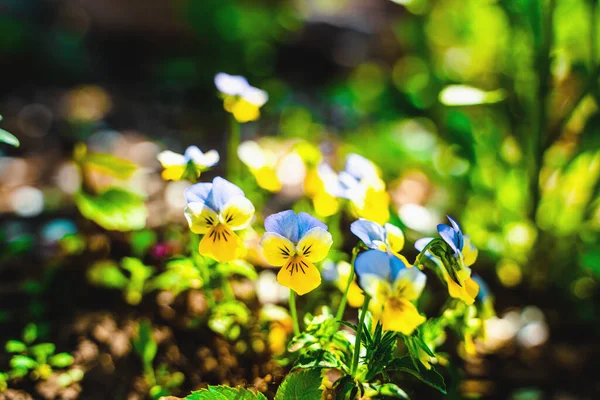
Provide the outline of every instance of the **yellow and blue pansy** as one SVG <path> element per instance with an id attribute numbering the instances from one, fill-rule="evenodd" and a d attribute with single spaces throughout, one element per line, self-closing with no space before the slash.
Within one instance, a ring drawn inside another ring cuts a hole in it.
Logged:
<path id="1" fill-rule="evenodd" d="M 394 225 L 387 223 L 383 226 L 375 222 L 361 218 L 351 224 L 350 230 L 355 235 L 370 249 L 382 251 L 399 258 L 408 268 L 413 267 L 400 252 L 404 246 L 405 240 L 402 230 Z"/>
<path id="2" fill-rule="evenodd" d="M 459 269 L 455 271 L 448 271 L 437 258 L 427 251 L 425 255 L 435 262 L 440 269 L 443 277 L 447 284 L 450 296 L 462 300 L 469 305 L 473 304 L 479 292 L 479 285 L 471 277 L 471 269 L 469 268 L 476 260 L 478 253 L 477 248 L 472 244 L 468 235 L 464 235 L 460 227 L 456 221 L 449 216 L 447 216 L 450 221 L 451 225 L 440 224 L 436 227 L 442 239 L 446 242 L 453 252 L 453 256 L 458 260 Z M 415 241 L 415 247 L 418 251 L 422 251 L 433 238 L 423 238 Z"/>
<path id="3" fill-rule="evenodd" d="M 240 240 L 235 231 L 246 228 L 250 223 L 255 211 L 253 204 L 246 198 L 243 191 L 236 185 L 220 177 L 215 177 L 212 183 L 199 183 L 191 186 L 185 190 L 184 195 L 187 202 L 184 212 L 191 231 L 195 233 L 204 235 L 199 245 L 199 253 L 211 257 L 220 262 L 226 262 L 235 259 Z"/>
<path id="4" fill-rule="evenodd" d="M 196 146 L 189 146 L 183 154 L 179 154 L 169 150 L 159 153 L 157 157 L 163 168 L 162 177 L 166 180 L 179 180 L 185 177 L 186 172 L 190 174 L 192 179 L 196 179 L 205 171 L 217 164 L 220 158 L 217 150 L 211 150 L 204 153 Z"/>
<path id="5" fill-rule="evenodd" d="M 260 115 L 260 109 L 268 100 L 268 96 L 267 92 L 252 86 L 248 82 L 243 76 L 236 76 L 223 73 L 218 73 L 214 79 L 215 85 L 223 97 L 224 101 L 224 109 L 232 114 L 238 122 L 243 123 L 256 120 Z"/>
<path id="6" fill-rule="evenodd" d="M 390 199 L 389 195 L 386 191 L 385 184 L 381 178 L 379 171 L 373 162 L 357 154 L 349 154 L 346 159 L 344 170 L 337 175 L 328 164 L 322 163 L 318 165 L 318 171 L 323 180 L 327 180 L 327 191 L 333 196 L 349 200 L 356 215 L 382 224 L 388 221 L 389 217 L 389 207 Z M 335 177 L 335 183 L 333 179 L 329 177 Z"/>
<path id="7" fill-rule="evenodd" d="M 426 281 L 426 275 L 417 268 L 410 268 L 400 259 L 385 252 L 377 250 L 369 250 L 362 253 L 356 258 L 354 267 L 359 280 L 359 284 L 365 293 L 371 297 L 374 316 L 382 321 L 383 329 L 399 332 L 405 335 L 410 335 L 420 325 L 426 321 L 425 317 L 420 314 L 413 302 L 419 298 L 424 288 Z"/>
<path id="8" fill-rule="evenodd" d="M 313 290 L 321 284 L 321 275 L 314 263 L 321 261 L 326 257 L 332 244 L 332 236 L 327 230 L 327 226 L 315 218 L 304 212 L 297 214 L 290 210 L 271 215 L 265 219 L 265 228 L 266 232 L 263 236 L 260 243 L 264 256 L 268 263 L 277 267 L 282 267 L 277 275 L 277 279 L 280 284 L 291 289 L 299 295 L 305 294 Z"/>

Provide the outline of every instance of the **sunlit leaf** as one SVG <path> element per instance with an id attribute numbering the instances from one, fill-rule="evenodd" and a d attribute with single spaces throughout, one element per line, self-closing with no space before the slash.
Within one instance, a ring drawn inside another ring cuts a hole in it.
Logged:
<path id="1" fill-rule="evenodd" d="M 152 335 L 152 327 L 148 321 L 142 321 L 139 323 L 137 335 L 133 340 L 133 344 L 135 352 L 139 355 L 145 365 L 151 364 L 154 359 L 156 355 L 157 349 L 157 344 Z"/>
<path id="2" fill-rule="evenodd" d="M 27 346 L 22 342 L 17 340 L 10 340 L 6 343 L 5 347 L 6 351 L 10 353 L 19 353 L 23 352 L 27 350 Z"/>
<path id="3" fill-rule="evenodd" d="M 74 197 L 75 202 L 82 215 L 108 230 L 130 231 L 144 228 L 148 212 L 142 197 L 134 193 L 118 188 L 110 188 L 101 194 L 96 196 L 81 192 L 76 193 Z"/>
<path id="4" fill-rule="evenodd" d="M 120 179 L 127 179 L 131 177 L 138 167 L 135 164 L 127 160 L 122 159 L 111 154 L 101 153 L 87 153 L 83 161 L 86 168 L 94 170 L 114 177 Z"/>
<path id="5" fill-rule="evenodd" d="M 258 276 L 254 266 L 246 261 L 242 260 L 235 260 L 230 262 L 217 264 L 217 271 L 224 276 L 230 276 L 234 274 L 243 276 L 251 280 L 256 280 Z"/>
<path id="6" fill-rule="evenodd" d="M 183 399 L 184 400 L 266 400 L 267 398 L 261 393 L 254 393 L 247 389 L 240 387 L 234 388 L 218 385 L 220 386 L 210 386 L 207 388 L 194 392 Z"/>
<path id="7" fill-rule="evenodd" d="M 34 368 L 37 366 L 37 362 L 33 359 L 29 357 L 20 355 L 16 355 L 11 358 L 10 363 L 11 368 L 16 369 L 25 369 L 25 370 Z"/>
<path id="8" fill-rule="evenodd" d="M 62 352 L 64 353 L 59 353 L 50 357 L 48 361 L 52 366 L 60 368 L 64 368 L 69 366 L 74 362 L 74 358 L 72 355 Z"/>
<path id="9" fill-rule="evenodd" d="M 322 391 L 320 388 L 322 379 L 321 376 L 321 369 L 314 368 L 289 374 L 282 383 L 275 396 L 275 400 L 287 400 L 291 399 L 302 400 L 317 400 L 321 399 Z"/>
<path id="10" fill-rule="evenodd" d="M 445 394 L 446 394 L 446 386 L 443 378 L 433 367 L 430 369 L 422 368 L 416 369 L 413 361 L 409 355 L 404 357 L 395 359 L 389 366 L 387 370 L 395 370 L 410 373 L 418 379 Z"/>
<path id="11" fill-rule="evenodd" d="M 99 261 L 95 263 L 88 269 L 87 274 L 88 280 L 92 283 L 99 286 L 103 286 L 111 288 L 122 289 L 126 287 L 128 283 L 128 278 L 123 274 L 118 266 L 113 261 Z"/>
<path id="12" fill-rule="evenodd" d="M 439 99 L 441 103 L 450 106 L 465 106 L 482 104 L 495 103 L 501 101 L 506 97 L 503 90 L 486 91 L 467 85 L 449 85 L 442 90 L 439 95 Z"/>
<path id="13" fill-rule="evenodd" d="M 20 143 L 18 139 L 12 134 L 2 129 L 0 129 L 0 143 L 5 143 L 15 147 L 19 147 Z"/>

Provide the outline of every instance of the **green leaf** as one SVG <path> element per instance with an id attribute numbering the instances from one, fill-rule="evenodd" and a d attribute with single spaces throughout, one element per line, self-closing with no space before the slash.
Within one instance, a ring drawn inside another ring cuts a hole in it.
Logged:
<path id="1" fill-rule="evenodd" d="M 157 240 L 157 235 L 155 231 L 149 230 L 140 230 L 132 233 L 131 240 L 131 244 L 132 250 L 134 255 L 138 257 L 143 257 L 151 247 L 155 244 Z"/>
<path id="2" fill-rule="evenodd" d="M 52 343 L 40 343 L 30 348 L 30 353 L 41 363 L 45 363 L 47 358 L 54 353 L 55 349 L 55 345 Z"/>
<path id="3" fill-rule="evenodd" d="M 10 363 L 11 368 L 21 370 L 27 370 L 35 368 L 37 366 L 37 362 L 33 359 L 29 357 L 20 355 L 16 355 L 11 358 Z"/>
<path id="4" fill-rule="evenodd" d="M 34 323 L 30 323 L 24 328 L 23 335 L 23 339 L 25 343 L 30 344 L 36 340 L 38 336 L 38 330 L 37 325 L 33 324 Z"/>
<path id="5" fill-rule="evenodd" d="M 392 397 L 405 399 L 409 400 L 409 397 L 405 391 L 396 385 L 392 383 L 388 383 L 381 385 L 378 389 L 378 393 L 382 395 Z"/>
<path id="6" fill-rule="evenodd" d="M 6 343 L 5 347 L 6 351 L 10 353 L 21 353 L 27 350 L 27 346 L 22 342 L 17 340 L 10 340 Z"/>
<path id="7" fill-rule="evenodd" d="M 226 337 L 231 340 L 235 340 L 241 332 L 241 327 L 246 326 L 251 316 L 251 312 L 243 302 L 233 300 L 220 303 L 215 307 L 210 317 L 208 324 L 210 329 Z"/>
<path id="8" fill-rule="evenodd" d="M 87 277 L 90 282 L 95 285 L 111 288 L 122 289 L 126 287 L 128 283 L 128 278 L 123 274 L 118 266 L 114 262 L 103 260 L 94 263 L 87 271 Z"/>
<path id="9" fill-rule="evenodd" d="M 64 368 L 71 365 L 74 361 L 74 360 L 73 356 L 67 353 L 63 352 L 64 353 L 59 353 L 50 357 L 48 361 L 50 365 L 60 368 Z"/>
<path id="10" fill-rule="evenodd" d="M 247 389 L 240 387 L 234 388 L 218 385 L 220 386 L 210 386 L 206 389 L 194 392 L 183 399 L 184 400 L 267 400 L 267 398 L 260 392 L 256 394 Z"/>
<path id="11" fill-rule="evenodd" d="M 293 399 L 298 400 L 320 400 L 322 395 L 322 391 L 320 388 L 322 382 L 321 373 L 321 369 L 315 368 L 289 374 L 285 379 L 279 388 L 275 396 L 275 400 L 289 400 Z"/>
<path id="12" fill-rule="evenodd" d="M 117 157 L 111 154 L 101 153 L 87 153 L 83 161 L 85 163 L 85 167 L 95 170 L 101 173 L 109 175 L 119 179 L 126 179 L 130 178 L 137 168 L 135 164 L 129 161 Z"/>
<path id="13" fill-rule="evenodd" d="M 139 323 L 137 335 L 133 340 L 134 349 L 141 359 L 145 366 L 151 364 L 155 357 L 157 352 L 157 344 L 154 339 L 152 335 L 152 327 L 148 321 L 142 321 Z"/>
<path id="14" fill-rule="evenodd" d="M 5 143 L 10 145 L 14 147 L 19 147 L 20 143 L 18 139 L 12 134 L 2 129 L 0 129 L 0 143 Z"/>
<path id="15" fill-rule="evenodd" d="M 112 187 L 99 195 L 95 196 L 83 192 L 79 192 L 74 195 L 74 201 L 82 215 L 108 230 L 128 231 L 141 229 L 145 227 L 148 212 L 142 197 L 136 194 L 120 188 Z"/>
<path id="16" fill-rule="evenodd" d="M 243 276 L 251 280 L 256 280 L 258 276 L 254 266 L 246 261 L 242 260 L 235 260 L 230 262 L 217 264 L 217 270 L 221 275 L 226 277 L 235 274 Z"/>
<path id="17" fill-rule="evenodd" d="M 406 356 L 404 357 L 395 359 L 389 366 L 387 370 L 393 370 L 406 372 L 411 374 L 423 382 L 438 390 L 444 394 L 446 394 L 446 386 L 443 378 L 434 368 L 428 369 L 424 367 L 417 369 L 416 368 L 410 356 Z"/>

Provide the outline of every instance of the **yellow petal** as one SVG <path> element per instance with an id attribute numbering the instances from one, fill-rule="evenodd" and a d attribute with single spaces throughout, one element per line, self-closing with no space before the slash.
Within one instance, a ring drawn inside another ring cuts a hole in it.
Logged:
<path id="1" fill-rule="evenodd" d="M 260 114 L 259 107 L 243 99 L 238 99 L 231 107 L 231 111 L 237 121 L 243 123 L 255 120 L 259 118 Z"/>
<path id="2" fill-rule="evenodd" d="M 208 230 L 219 222 L 218 216 L 215 211 L 206 206 L 203 202 L 191 202 L 184 208 L 184 214 L 188 222 L 191 232 L 199 234 L 204 234 L 208 232 Z"/>
<path id="3" fill-rule="evenodd" d="M 277 280 L 281 285 L 289 288 L 299 295 L 303 295 L 313 290 L 319 286 L 321 282 L 321 277 L 317 268 L 308 260 L 305 257 L 297 256 L 288 260 L 288 261 L 280 270 L 277 276 Z"/>
<path id="4" fill-rule="evenodd" d="M 274 266 L 283 266 L 289 259 L 295 255 L 295 246 L 290 240 L 276 233 L 268 232 L 263 235 L 260 243 L 263 254 L 268 263 Z"/>
<path id="5" fill-rule="evenodd" d="M 394 253 L 399 253 L 402 249 L 405 243 L 405 239 L 402 230 L 396 226 L 388 223 L 386 223 L 385 228 L 387 235 L 387 239 L 390 249 Z"/>
<path id="6" fill-rule="evenodd" d="M 372 188 L 367 188 L 363 204 L 356 204 L 358 211 L 358 215 L 363 218 L 376 222 L 382 225 L 388 221 L 390 216 L 389 211 L 389 206 L 390 198 L 388 194 L 385 190 L 376 190 Z"/>
<path id="7" fill-rule="evenodd" d="M 323 217 L 327 217 L 333 215 L 338 211 L 339 207 L 339 201 L 333 196 L 324 191 L 321 191 L 314 195 L 313 199 L 313 203 L 315 210 L 317 214 Z"/>
<path id="8" fill-rule="evenodd" d="M 167 167 L 162 171 L 161 175 L 164 180 L 170 180 L 177 181 L 181 179 L 183 174 L 185 171 L 185 165 L 180 165 L 176 166 L 173 166 Z"/>
<path id="9" fill-rule="evenodd" d="M 474 264 L 477 258 L 478 254 L 478 249 L 473 245 L 468 237 L 465 237 L 464 243 L 462 251 L 463 256 L 466 268 Z"/>
<path id="10" fill-rule="evenodd" d="M 444 276 L 448 286 L 449 294 L 451 297 L 463 300 L 467 305 L 473 304 L 476 296 L 479 289 L 479 286 L 470 278 L 465 281 L 464 282 L 462 287 L 452 280 L 447 273 Z M 472 283 L 468 282 L 471 281 Z"/>
<path id="11" fill-rule="evenodd" d="M 467 295 L 471 298 L 475 299 L 476 298 L 478 293 L 479 293 L 479 286 L 472 278 L 468 278 L 464 283 L 465 290 Z"/>
<path id="12" fill-rule="evenodd" d="M 363 274 L 360 278 L 360 285 L 365 293 L 367 293 L 371 298 L 373 304 L 377 304 L 383 306 L 386 302 L 392 292 L 392 288 L 389 282 L 377 275 L 373 274 Z"/>
<path id="13" fill-rule="evenodd" d="M 252 172 L 254 173 L 258 185 L 262 188 L 271 192 L 277 192 L 282 189 L 282 185 L 276 174 L 274 168 L 268 166 L 264 166 Z"/>
<path id="14" fill-rule="evenodd" d="M 333 242 L 331 234 L 324 229 L 319 227 L 317 227 L 308 231 L 299 241 L 297 247 L 297 253 L 312 262 L 318 262 L 322 260 L 326 257 Z"/>
<path id="15" fill-rule="evenodd" d="M 226 225 L 234 231 L 246 228 L 249 224 L 254 214 L 255 209 L 252 203 L 246 198 L 242 196 L 235 196 L 224 206 L 220 213 L 222 223 Z"/>
<path id="16" fill-rule="evenodd" d="M 364 295 L 362 291 L 356 282 L 357 281 L 353 281 L 350 286 L 347 297 L 348 304 L 353 308 L 357 308 L 361 307 L 364 301 Z"/>
<path id="17" fill-rule="evenodd" d="M 416 307 L 409 301 L 405 299 L 389 299 L 385 304 L 381 318 L 382 320 L 384 330 L 390 330 L 400 332 L 406 335 L 410 335 L 417 327 L 426 321 L 426 318 L 420 315 Z"/>
<path id="18" fill-rule="evenodd" d="M 199 247 L 199 252 L 203 255 L 211 257 L 220 262 L 227 262 L 235 259 L 239 240 L 238 236 L 228 227 L 222 224 L 218 224 L 210 229 L 204 236 L 201 241 Z"/>

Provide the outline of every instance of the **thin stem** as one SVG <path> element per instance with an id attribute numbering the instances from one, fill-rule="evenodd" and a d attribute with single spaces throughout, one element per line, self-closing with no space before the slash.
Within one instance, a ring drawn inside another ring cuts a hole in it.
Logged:
<path id="1" fill-rule="evenodd" d="M 231 119 L 229 136 L 227 146 L 227 174 L 229 179 L 234 182 L 238 180 L 240 172 L 240 168 L 239 159 L 237 153 L 238 148 L 241 142 L 241 126 L 234 117 L 232 114 Z"/>
<path id="2" fill-rule="evenodd" d="M 342 320 L 346 306 L 347 302 L 348 293 L 355 276 L 354 265 L 357 256 L 359 251 L 358 247 L 354 247 L 352 252 L 352 256 L 350 266 L 350 273 L 347 282 L 345 290 L 338 309 L 336 315 L 336 321 Z"/>
<path id="3" fill-rule="evenodd" d="M 290 313 L 292 318 L 294 335 L 297 336 L 300 334 L 299 322 L 298 321 L 296 305 L 296 294 L 292 289 L 290 292 L 289 299 L 289 303 Z"/>
<path id="4" fill-rule="evenodd" d="M 351 376 L 354 377 L 358 368 L 359 357 L 360 355 L 360 347 L 362 335 L 362 331 L 366 314 L 368 309 L 368 305 L 370 301 L 370 296 L 365 293 L 365 299 L 362 306 L 360 311 L 359 322 L 357 327 L 356 336 L 352 361 L 351 372 Z"/>

